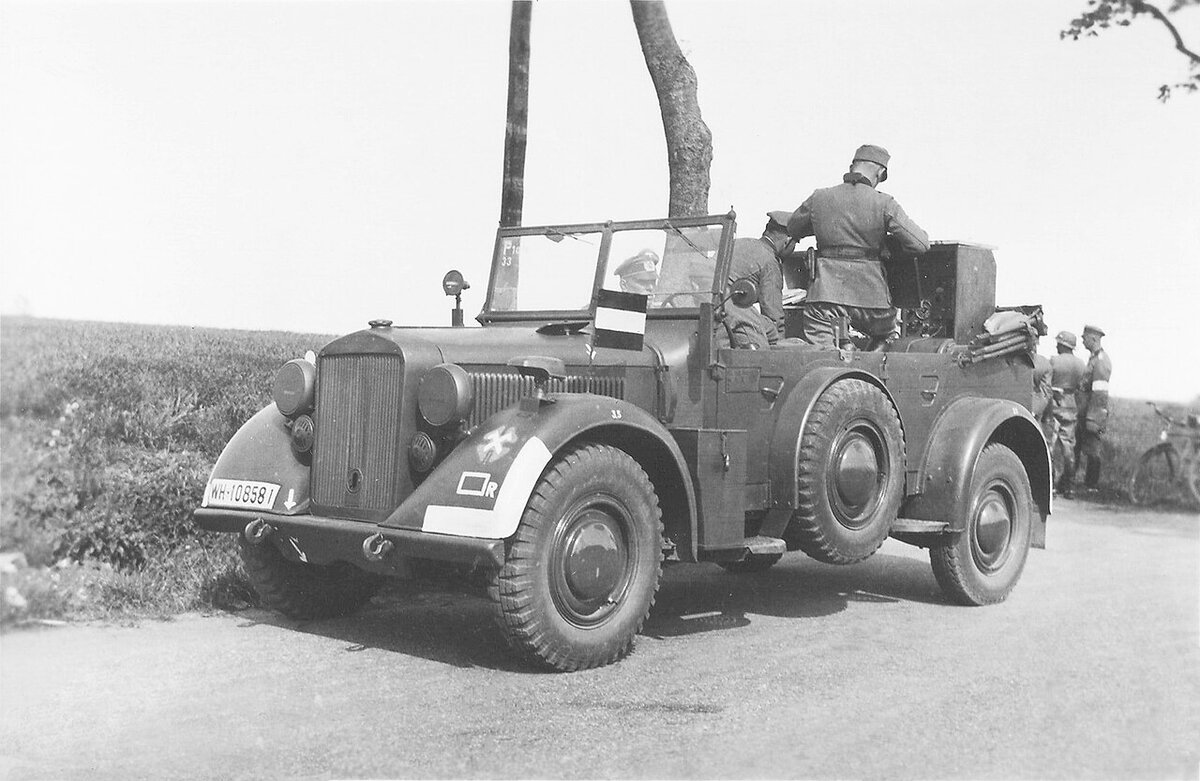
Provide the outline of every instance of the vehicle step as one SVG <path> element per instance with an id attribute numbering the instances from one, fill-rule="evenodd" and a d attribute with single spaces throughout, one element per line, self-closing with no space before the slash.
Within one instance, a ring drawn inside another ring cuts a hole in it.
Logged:
<path id="1" fill-rule="evenodd" d="M 786 545 L 784 540 L 779 538 L 764 536 L 760 536 L 762 535 L 744 539 L 745 548 L 749 553 L 756 554 L 781 554 L 786 552 Z"/>
<path id="2" fill-rule="evenodd" d="M 893 533 L 897 532 L 916 533 L 937 533 L 944 532 L 949 526 L 948 522 L 898 518 L 892 524 L 890 530 Z"/>

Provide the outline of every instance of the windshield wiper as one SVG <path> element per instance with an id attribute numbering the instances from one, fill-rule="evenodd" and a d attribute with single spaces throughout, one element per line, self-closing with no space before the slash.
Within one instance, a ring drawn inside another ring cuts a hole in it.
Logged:
<path id="1" fill-rule="evenodd" d="M 580 235 L 572 233 L 570 234 L 561 232 L 553 228 L 546 227 L 545 232 L 545 236 L 551 240 L 556 242 L 560 242 L 565 238 L 571 238 L 586 244 L 592 245 L 592 243 L 580 237 Z"/>
<path id="2" fill-rule="evenodd" d="M 706 251 L 702 249 L 678 228 L 667 222 L 667 227 L 686 242 L 698 254 L 702 256 L 707 256 Z"/>

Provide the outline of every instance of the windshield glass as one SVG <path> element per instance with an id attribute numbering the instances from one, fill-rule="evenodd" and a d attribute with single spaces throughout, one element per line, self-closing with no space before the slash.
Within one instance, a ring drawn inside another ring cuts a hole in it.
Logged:
<path id="1" fill-rule="evenodd" d="M 599 278 L 601 288 L 648 295 L 648 311 L 694 307 L 710 299 L 722 228 L 720 224 L 677 228 L 669 225 L 647 227 L 643 224 L 628 227 L 612 226 L 610 242 L 604 242 L 605 229 L 574 231 L 546 228 L 533 235 L 501 236 L 494 270 L 490 312 L 550 311 L 588 311 L 592 305 L 598 263 L 602 264 Z"/>

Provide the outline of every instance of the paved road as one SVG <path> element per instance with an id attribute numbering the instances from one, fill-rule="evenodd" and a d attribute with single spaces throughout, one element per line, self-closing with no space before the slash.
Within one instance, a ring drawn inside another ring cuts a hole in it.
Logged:
<path id="1" fill-rule="evenodd" d="M 479 598 L 449 592 L 380 600 L 355 619 L 299 624 L 256 610 L 123 627 L 98 625 L 8 633 L 1 639 L 0 775 L 14 778 L 509 777 L 1197 778 L 1200 765 L 1200 518 L 1181 514 L 1143 513 L 1061 501 L 1052 521 L 1050 550 L 1033 552 L 1022 582 L 1006 604 L 989 608 L 951 607 L 940 595 L 923 552 L 891 541 L 870 561 L 851 567 L 825 566 L 793 553 L 767 574 L 733 577 L 710 565 L 672 568 L 637 652 L 614 667 L 566 675 L 529 672 L 511 664 Z"/>

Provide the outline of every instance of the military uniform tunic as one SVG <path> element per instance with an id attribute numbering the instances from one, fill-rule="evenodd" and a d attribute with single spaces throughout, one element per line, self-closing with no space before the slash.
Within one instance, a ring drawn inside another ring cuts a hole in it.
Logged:
<path id="1" fill-rule="evenodd" d="M 1082 396 L 1081 407 L 1081 416 L 1087 430 L 1099 434 L 1105 433 L 1109 411 L 1109 393 L 1108 386 L 1112 371 L 1111 360 L 1105 350 L 1101 349 L 1090 356 L 1081 385 Z"/>
<path id="2" fill-rule="evenodd" d="M 812 344 L 825 347 L 838 346 L 839 321 L 847 321 L 857 330 L 872 337 L 873 344 L 879 344 L 896 328 L 895 315 L 884 274 L 883 257 L 884 243 L 889 235 L 895 237 L 902 249 L 920 255 L 929 249 L 928 234 L 909 218 L 893 197 L 875 190 L 868 178 L 856 172 L 844 174 L 842 184 L 814 191 L 793 213 L 788 224 L 788 233 L 796 239 L 814 235 L 817 240 L 816 266 L 801 315 L 803 337 Z"/>
<path id="3" fill-rule="evenodd" d="M 1054 354 L 1050 359 L 1052 368 L 1051 383 L 1054 398 L 1052 413 L 1056 424 L 1053 438 L 1049 444 L 1051 454 L 1056 460 L 1055 484 L 1065 488 L 1073 482 L 1076 468 L 1075 439 L 1077 420 L 1077 400 L 1086 372 L 1086 366 L 1080 358 L 1071 352 Z M 1061 449 L 1056 451 L 1056 444 L 1061 444 Z"/>
<path id="4" fill-rule="evenodd" d="M 817 261 L 816 274 L 807 294 L 807 302 L 826 302 L 854 307 L 887 308 L 891 306 L 890 294 L 884 276 L 881 256 L 886 238 L 893 235 L 905 251 L 923 255 L 930 247 L 927 233 L 911 220 L 893 197 L 875 190 L 865 176 L 852 172 L 844 175 L 842 184 L 814 191 L 793 214 L 788 224 L 788 233 L 796 239 L 815 235 L 817 242 Z"/>
<path id="5" fill-rule="evenodd" d="M 724 289 L 727 296 L 733 283 L 744 278 L 754 282 L 758 290 L 758 310 L 752 307 L 739 307 L 727 301 L 724 307 L 725 329 L 718 329 L 718 344 L 726 345 L 726 336 L 732 346 L 738 348 L 765 349 L 779 340 L 784 326 L 784 314 L 782 300 L 783 273 L 773 246 L 766 239 L 745 237 L 735 240 L 729 274 Z"/>

